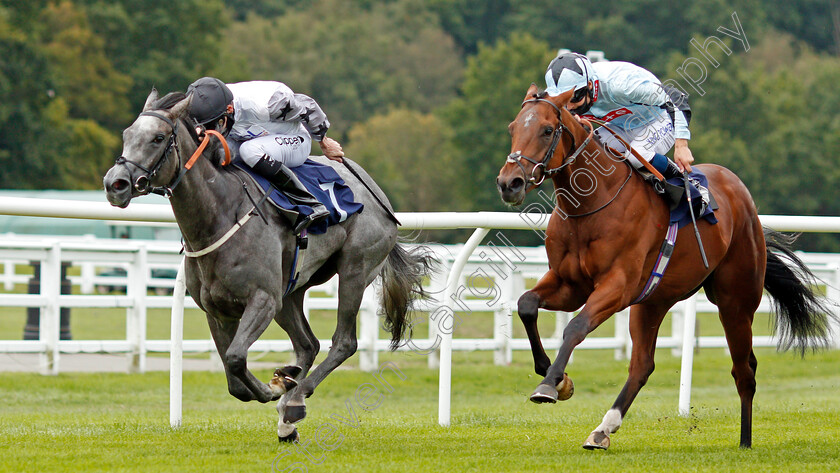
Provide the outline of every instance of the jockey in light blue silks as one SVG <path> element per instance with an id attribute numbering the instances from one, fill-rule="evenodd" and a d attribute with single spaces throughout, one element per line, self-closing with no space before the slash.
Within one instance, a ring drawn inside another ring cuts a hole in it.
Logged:
<path id="1" fill-rule="evenodd" d="M 314 212 L 307 216 L 300 216 L 293 229 L 296 234 L 313 224 L 321 221 L 329 216 L 329 211 L 305 187 L 290 168 L 300 166 L 309 156 L 312 139 L 318 142 L 326 157 L 340 162 L 344 154 L 339 143 L 325 136 L 330 125 L 324 112 L 313 99 L 305 95 L 295 93 L 283 83 L 272 81 L 257 81 L 226 84 L 217 78 L 203 77 L 189 86 L 187 93 L 192 94 L 190 115 L 198 125 L 219 131 L 226 136 L 233 157 L 238 157 L 257 172 L 273 183 L 296 204 L 310 206 Z"/>
<path id="2" fill-rule="evenodd" d="M 615 61 L 591 63 L 587 57 L 576 53 L 564 53 L 557 56 L 549 65 L 545 77 L 548 95 L 555 96 L 573 89 L 575 93 L 567 107 L 572 113 L 583 118 L 590 117 L 604 121 L 666 178 L 681 176 L 683 170 L 690 171 L 694 159 L 688 147 L 690 111 L 688 107 L 686 95 L 675 89 L 664 87 L 652 73 L 631 63 Z M 603 144 L 625 155 L 636 168 L 643 166 L 614 135 L 603 129 L 598 129 L 596 133 Z M 664 155 L 673 147 L 676 164 Z"/>

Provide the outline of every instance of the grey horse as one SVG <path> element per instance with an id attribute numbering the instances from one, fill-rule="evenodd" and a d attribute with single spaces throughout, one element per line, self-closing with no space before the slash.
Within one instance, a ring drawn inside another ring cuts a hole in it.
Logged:
<path id="1" fill-rule="evenodd" d="M 422 279 L 429 274 L 433 261 L 422 245 L 410 250 L 398 243 L 397 226 L 386 196 L 357 164 L 357 176 L 337 162 L 319 156 L 312 159 L 332 166 L 350 187 L 365 209 L 328 229 L 324 235 L 309 235 L 309 247 L 294 290 L 284 297 L 292 270 L 296 239 L 289 226 L 272 205 L 258 202 L 259 196 L 249 198 L 242 171 L 219 163 L 218 141 L 189 166 L 185 165 L 198 146 L 195 131 L 186 119 L 191 97 L 175 91 L 160 99 L 156 90 L 152 90 L 139 117 L 123 133 L 123 153 L 103 179 L 108 201 L 116 207 L 126 208 L 133 197 L 158 190 L 170 195 L 171 206 L 183 236 L 186 253 L 186 288 L 206 315 L 210 330 L 224 365 L 230 394 L 243 401 L 278 401 L 278 436 L 282 442 L 298 439 L 295 423 L 306 417 L 305 402 L 324 378 L 357 350 L 356 319 L 365 288 L 378 277 L 382 277 L 381 306 L 385 312 L 384 326 L 392 334 L 392 349 L 400 344 L 409 326 L 408 316 L 413 300 L 423 296 Z M 312 286 L 324 283 L 337 274 L 339 282 L 336 330 L 326 359 L 310 372 L 320 345 L 303 314 L 304 293 Z M 288 333 L 296 355 L 296 365 L 278 369 L 270 383 L 261 382 L 247 369 L 247 351 L 274 319 Z"/>

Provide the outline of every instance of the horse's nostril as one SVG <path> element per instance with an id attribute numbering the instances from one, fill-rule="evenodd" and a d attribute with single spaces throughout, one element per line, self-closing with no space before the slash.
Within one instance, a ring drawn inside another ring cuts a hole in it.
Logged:
<path id="1" fill-rule="evenodd" d="M 121 191 L 129 187 L 129 185 L 128 181 L 121 179 L 116 179 L 112 184 L 112 188 L 116 191 Z"/>
<path id="2" fill-rule="evenodd" d="M 521 178 L 517 177 L 512 180 L 510 184 L 510 190 L 513 192 L 517 192 L 521 191 L 525 184 L 524 180 Z"/>

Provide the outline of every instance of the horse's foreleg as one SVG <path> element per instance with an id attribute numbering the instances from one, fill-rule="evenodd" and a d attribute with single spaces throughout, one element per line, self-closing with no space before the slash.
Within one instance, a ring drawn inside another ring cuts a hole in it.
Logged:
<path id="1" fill-rule="evenodd" d="M 645 305 L 631 307 L 630 324 L 630 333 L 633 345 L 627 381 L 619 394 L 612 407 L 606 414 L 601 423 L 589 436 L 583 446 L 587 449 L 605 449 L 609 447 L 611 434 L 617 431 L 632 403 L 654 370 L 654 355 L 658 330 L 667 311 L 668 307 L 649 306 Z"/>
<path id="2" fill-rule="evenodd" d="M 285 299 L 280 312 L 276 315 L 275 320 L 288 335 L 292 344 L 296 359 L 295 365 L 300 368 L 300 372 L 295 378 L 302 379 L 306 377 L 320 350 L 320 343 L 312 331 L 303 311 L 303 305 L 304 291 L 292 295 Z"/>
<path id="3" fill-rule="evenodd" d="M 258 290 L 248 303 L 239 321 L 236 331 L 226 352 L 222 358 L 229 376 L 235 377 L 250 390 L 256 400 L 260 402 L 267 402 L 278 397 L 267 384 L 260 381 L 247 369 L 247 354 L 250 347 L 268 327 L 276 311 L 276 303 L 274 298 L 266 292 Z"/>
<path id="4" fill-rule="evenodd" d="M 540 303 L 539 295 L 532 291 L 528 291 L 521 296 L 518 301 L 518 314 L 523 324 L 529 340 L 534 361 L 534 368 L 536 373 L 540 375 L 545 376 L 551 363 L 549 358 L 546 353 L 542 344 L 537 325 L 538 315 L 538 310 Z"/>
<path id="5" fill-rule="evenodd" d="M 526 331 L 531 348 L 535 366 L 535 372 L 540 375 L 545 376 L 551 363 L 550 359 L 547 355 L 542 344 L 537 325 L 539 308 L 554 308 L 562 303 L 559 299 L 563 299 L 562 282 L 554 271 L 549 271 L 540 279 L 533 289 L 524 293 L 518 300 L 518 313 Z"/>
<path id="6" fill-rule="evenodd" d="M 312 366 L 320 348 L 319 342 L 306 319 L 303 312 L 303 302 L 304 292 L 298 292 L 284 300 L 284 305 L 275 319 L 282 328 L 287 332 L 294 348 L 296 359 L 296 364 L 301 368 L 301 372 L 295 377 L 299 380 L 304 379 Z M 284 421 L 287 406 L 293 406 L 292 410 L 299 410 L 304 409 L 304 395 L 298 386 L 282 396 L 276 405 L 279 417 L 278 426 L 278 438 L 282 441 L 293 441 L 297 439 L 297 432 L 294 423 Z M 295 416 L 290 411 L 290 418 Z"/>
<path id="7" fill-rule="evenodd" d="M 614 276 L 611 280 L 603 282 L 589 297 L 582 311 L 572 319 L 564 330 L 562 343 L 555 361 L 549 368 L 543 380 L 530 397 L 531 401 L 537 403 L 554 402 L 558 399 L 559 391 L 567 390 L 565 368 L 574 348 L 584 340 L 587 335 L 616 312 L 622 308 L 622 300 L 624 296 L 624 277 Z"/>
<path id="8" fill-rule="evenodd" d="M 207 313 L 206 315 L 210 331 L 220 357 L 223 362 L 224 367 L 228 384 L 229 393 L 238 399 L 245 402 L 256 399 L 248 387 L 238 378 L 232 375 L 226 363 L 224 362 L 228 348 L 236 331 L 238 322 L 234 321 L 226 322 L 219 320 Z"/>

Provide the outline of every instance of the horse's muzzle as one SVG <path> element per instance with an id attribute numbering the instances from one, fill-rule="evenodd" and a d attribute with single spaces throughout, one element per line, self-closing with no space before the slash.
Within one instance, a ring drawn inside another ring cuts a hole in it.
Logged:
<path id="1" fill-rule="evenodd" d="M 497 188 L 503 201 L 508 204 L 513 205 L 517 205 L 521 204 L 525 196 L 525 180 L 520 176 L 515 176 L 511 178 L 504 178 L 500 175 L 497 179 Z"/>
<path id="2" fill-rule="evenodd" d="M 111 205 L 121 208 L 127 207 L 132 197 L 133 187 L 130 180 L 130 176 L 127 170 L 121 166 L 113 166 L 106 174 L 103 181 L 107 199 Z"/>

